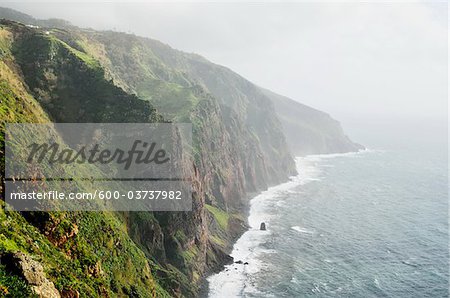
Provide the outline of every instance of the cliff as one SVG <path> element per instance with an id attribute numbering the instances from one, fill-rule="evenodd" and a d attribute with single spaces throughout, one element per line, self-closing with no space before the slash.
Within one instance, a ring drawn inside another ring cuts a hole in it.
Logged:
<path id="1" fill-rule="evenodd" d="M 193 201 L 192 212 L 50 212 L 0 212 L 0 257 L 5 259 L 20 252 L 38 261 L 47 277 L 63 297 L 104 297 L 127 296 L 133 297 L 196 296 L 204 275 L 220 268 L 229 258 L 227 254 L 234 240 L 245 228 L 245 210 L 248 195 L 286 180 L 296 172 L 288 144 L 304 153 L 338 152 L 358 149 L 343 134 L 338 124 L 327 115 L 299 104 L 293 111 L 288 109 L 289 100 L 260 88 L 225 67 L 214 64 L 199 56 L 181 52 L 157 41 L 128 34 L 80 29 L 60 20 L 44 21 L 10 10 L 0 9 L 0 16 L 19 21 L 0 20 L 0 73 L 1 157 L 4 161 L 3 138 L 5 123 L 12 122 L 190 122 L 193 128 L 193 156 L 184 158 L 185 165 L 192 173 Z M 0 291 L 8 291 L 12 296 L 31 291 L 22 274 L 2 265 L 0 269 Z M 299 118 L 291 128 L 285 125 Z M 293 138 L 303 138 L 299 144 Z M 24 24 L 40 25 L 36 28 Z"/>
<path id="2" fill-rule="evenodd" d="M 297 156 L 304 156 L 310 154 L 323 154 L 352 152 L 364 149 L 364 146 L 353 142 L 349 137 L 345 135 L 340 123 L 324 112 L 309 107 L 287 97 L 279 95 L 266 89 L 261 88 L 262 92 L 270 98 L 274 105 L 275 110 L 282 125 L 284 133 L 292 153 Z"/>

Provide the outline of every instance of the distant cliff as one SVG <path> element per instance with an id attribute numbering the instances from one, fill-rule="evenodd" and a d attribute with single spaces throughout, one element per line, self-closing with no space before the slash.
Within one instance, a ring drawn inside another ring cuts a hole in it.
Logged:
<path id="1" fill-rule="evenodd" d="M 268 90 L 260 88 L 272 101 L 283 128 L 283 130 L 292 153 L 298 156 L 302 156 L 310 154 L 319 154 L 342 153 L 363 150 L 365 146 L 352 142 L 349 137 L 345 135 L 340 123 L 327 114 L 318 110 L 314 109 L 289 98 L 274 93 Z"/>

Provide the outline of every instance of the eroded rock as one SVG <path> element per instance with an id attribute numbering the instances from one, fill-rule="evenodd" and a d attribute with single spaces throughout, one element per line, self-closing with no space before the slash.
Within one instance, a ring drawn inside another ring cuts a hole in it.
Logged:
<path id="1" fill-rule="evenodd" d="M 46 278 L 45 273 L 41 264 L 33 259 L 28 255 L 21 252 L 16 252 L 10 253 L 1 256 L 1 262 L 5 265 L 7 269 L 13 273 L 22 277 L 30 286 L 32 290 L 38 297 L 47 298 L 61 298 L 60 294 L 55 287 L 53 283 Z"/>

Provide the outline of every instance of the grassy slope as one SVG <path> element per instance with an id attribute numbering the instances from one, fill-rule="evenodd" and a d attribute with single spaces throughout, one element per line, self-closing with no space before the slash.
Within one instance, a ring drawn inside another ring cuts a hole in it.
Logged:
<path id="1" fill-rule="evenodd" d="M 128 236 L 126 224 L 117 214 L 102 212 L 71 212 L 31 213 L 5 212 L 2 205 L 0 211 L 0 253 L 20 250 L 31 255 L 43 264 L 47 274 L 59 290 L 68 292 L 77 291 L 81 297 L 116 296 L 136 294 L 142 297 L 151 297 L 155 294 L 159 297 L 169 296 L 154 279 L 151 270 L 157 269 L 150 265 L 144 254 Z M 0 95 L 1 135 L 3 136 L 5 122 L 23 122 L 28 123 L 49 122 L 49 118 L 34 98 L 28 92 L 18 72 L 15 57 L 10 53 L 14 38 L 8 25 L 3 25 L 0 29 Z M 26 285 L 18 277 L 10 276 L 0 265 L 0 293 L 7 293 L 11 297 L 23 297 L 28 291 Z M 93 67 L 92 60 L 60 41 L 62 46 L 69 50 L 87 67 Z"/>

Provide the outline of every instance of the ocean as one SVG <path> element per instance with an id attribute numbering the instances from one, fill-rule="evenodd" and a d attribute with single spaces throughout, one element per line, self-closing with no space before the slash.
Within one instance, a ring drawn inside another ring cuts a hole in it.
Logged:
<path id="1" fill-rule="evenodd" d="M 396 150 L 368 150 L 356 153 L 311 156 L 295 158 L 299 174 L 286 183 L 271 188 L 252 199 L 249 220 L 250 229 L 235 243 L 232 253 L 234 260 L 243 262 L 229 265 L 221 272 L 209 277 L 209 297 L 449 297 L 448 190 L 447 150 L 426 150 L 406 148 Z M 259 229 L 261 222 L 265 222 L 267 226 L 266 232 Z"/>

